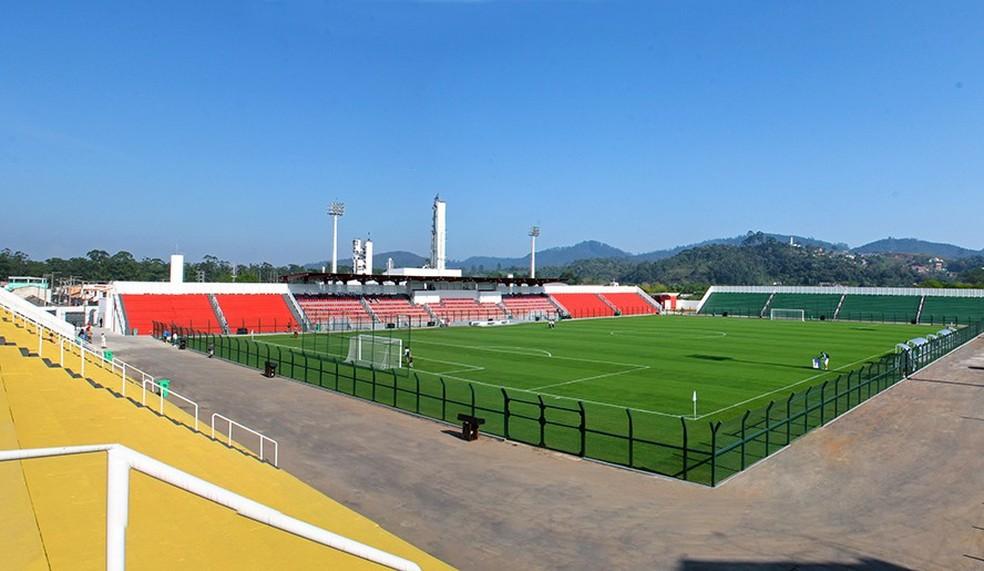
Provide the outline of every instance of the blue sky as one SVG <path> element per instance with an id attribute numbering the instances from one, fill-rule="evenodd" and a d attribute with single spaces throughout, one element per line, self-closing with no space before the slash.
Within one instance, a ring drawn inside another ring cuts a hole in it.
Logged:
<path id="1" fill-rule="evenodd" d="M 79 255 L 94 247 L 162 258 L 177 247 L 194 259 L 206 253 L 237 261 L 306 262 L 326 258 L 330 247 L 326 204 L 335 198 L 348 204 L 341 226 L 342 252 L 351 238 L 371 233 L 378 251 L 428 249 L 430 201 L 437 192 L 449 202 L 449 257 L 523 254 L 529 224 L 541 224 L 543 248 L 596 238 L 635 253 L 758 229 L 859 244 L 886 236 L 913 236 L 984 249 L 980 225 L 984 211 L 984 2 L 850 2 L 386 1 L 330 2 L 285 0 L 278 2 L 7 2 L 0 20 L 0 244 L 40 257 Z"/>

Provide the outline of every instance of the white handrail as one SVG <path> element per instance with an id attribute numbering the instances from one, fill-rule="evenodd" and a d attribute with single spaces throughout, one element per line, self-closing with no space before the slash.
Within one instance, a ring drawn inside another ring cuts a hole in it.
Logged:
<path id="1" fill-rule="evenodd" d="M 17 309 L 0 298 L 0 307 L 10 313 L 12 323 L 16 325 L 18 316 L 25 325 L 29 323 L 33 324 L 38 333 L 39 343 L 38 353 L 39 357 L 43 348 L 43 333 L 46 331 L 59 337 L 59 365 L 65 369 L 65 353 L 66 341 L 70 350 L 75 349 L 80 360 L 79 375 L 85 378 L 86 352 L 91 354 L 96 365 L 102 366 L 109 365 L 108 369 L 115 374 L 117 365 L 121 370 L 121 395 L 126 397 L 127 371 L 141 374 L 142 404 L 146 405 L 146 386 L 148 382 L 160 388 L 153 376 L 117 358 L 106 360 L 104 352 L 98 352 L 88 344 L 79 339 L 66 336 L 48 327 Z M 279 468 L 279 444 L 274 440 L 242 424 L 216 413 L 212 419 L 212 436 L 214 440 L 215 428 L 215 415 L 229 422 L 229 442 L 231 446 L 233 424 L 260 437 L 260 450 L 259 459 L 264 462 L 264 440 L 274 443 L 274 466 Z M 175 392 L 169 388 L 168 392 L 194 407 L 195 431 L 200 433 L 199 404 Z M 162 394 L 159 412 L 165 416 L 163 406 L 163 396 Z"/>
<path id="2" fill-rule="evenodd" d="M 155 391 L 160 395 L 159 408 L 159 413 L 164 417 L 164 404 L 165 400 L 164 389 L 158 382 L 152 379 L 144 379 L 142 383 L 142 405 L 146 406 L 147 390 L 148 383 L 157 390 Z M 173 396 L 191 405 L 194 409 L 194 416 L 195 420 L 194 431 L 199 432 L 199 405 L 195 402 L 181 395 L 168 387 L 167 390 L 168 396 Z"/>
<path id="3" fill-rule="evenodd" d="M 107 485 L 106 558 L 108 571 L 124 571 L 126 556 L 126 529 L 128 521 L 129 477 L 130 468 L 136 470 L 196 495 L 237 511 L 240 515 L 270 526 L 305 538 L 360 558 L 400 571 L 420 571 L 420 567 L 411 561 L 323 529 L 287 515 L 119 444 L 96 445 L 16 450 L 0 450 L 0 462 L 106 451 L 108 456 Z"/>
<path id="4" fill-rule="evenodd" d="M 279 445 L 277 441 L 264 435 L 261 433 L 226 417 L 218 413 L 213 413 L 211 417 L 211 438 L 215 439 L 216 430 L 215 423 L 217 417 L 227 422 L 228 426 L 227 433 L 228 443 L 231 447 L 232 441 L 232 426 L 234 425 L 259 437 L 259 459 L 264 462 L 264 440 L 270 441 L 274 446 L 274 459 L 272 463 L 275 467 L 279 467 Z"/>

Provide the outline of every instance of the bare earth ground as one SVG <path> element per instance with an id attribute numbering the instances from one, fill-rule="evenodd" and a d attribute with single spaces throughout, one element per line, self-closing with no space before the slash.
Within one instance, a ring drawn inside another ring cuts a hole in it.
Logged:
<path id="1" fill-rule="evenodd" d="M 464 569 L 913 569 L 984 570 L 984 337 L 977 340 L 826 427 L 809 434 L 785 450 L 715 489 L 646 475 L 489 438 L 468 444 L 449 434 L 451 427 L 283 379 L 269 380 L 253 370 L 169 347 L 150 338 L 110 337 L 116 355 L 155 375 L 172 378 L 172 387 L 202 404 L 204 418 L 216 411 L 258 429 L 281 443 L 281 467 L 443 560 Z"/>

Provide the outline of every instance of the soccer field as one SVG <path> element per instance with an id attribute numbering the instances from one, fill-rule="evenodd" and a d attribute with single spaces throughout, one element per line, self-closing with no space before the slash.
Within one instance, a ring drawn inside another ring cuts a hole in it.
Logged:
<path id="1" fill-rule="evenodd" d="M 764 319 L 663 316 L 564 321 L 551 330 L 544 322 L 505 326 L 416 329 L 381 329 L 374 332 L 218 337 L 217 356 L 259 368 L 267 361 L 277 362 L 279 375 L 453 423 L 461 412 L 485 418 L 483 431 L 521 442 L 712 485 L 891 386 L 904 376 L 905 358 L 893 355 L 896 344 L 937 331 L 939 326 L 828 321 L 773 321 Z M 353 334 L 399 339 L 414 352 L 414 367 L 390 370 L 361 367 L 345 361 Z M 932 343 L 934 357 L 968 339 L 969 330 Z M 830 355 L 830 371 L 812 369 L 811 359 L 822 351 Z M 205 342 L 198 338 L 192 347 L 203 351 Z M 698 395 L 696 414 L 692 394 Z"/>
<path id="2" fill-rule="evenodd" d="M 767 402 L 785 391 L 801 390 L 894 350 L 895 344 L 940 329 L 932 326 L 808 321 L 774 321 L 755 319 L 646 316 L 563 322 L 551 330 L 544 322 L 509 326 L 375 331 L 376 336 L 400 339 L 413 350 L 415 373 L 492 387 L 505 387 L 539 394 L 546 397 L 633 409 L 647 414 L 693 417 L 692 392 L 698 391 L 698 420 L 716 417 L 738 407 L 750 408 Z M 266 336 L 257 339 L 267 343 L 325 353 L 344 358 L 348 351 L 348 334 L 306 334 L 296 338 L 290 335 Z M 831 356 L 829 372 L 812 369 L 810 360 L 822 350 Z"/>

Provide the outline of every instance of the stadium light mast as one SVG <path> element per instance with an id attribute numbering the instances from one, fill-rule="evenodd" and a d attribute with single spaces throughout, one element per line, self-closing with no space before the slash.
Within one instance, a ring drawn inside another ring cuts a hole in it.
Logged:
<path id="1" fill-rule="evenodd" d="M 336 201 L 330 203 L 328 211 L 328 215 L 332 218 L 332 245 L 331 268 L 331 274 L 337 274 L 337 232 L 338 220 L 344 213 L 344 203 Z"/>
<path id="2" fill-rule="evenodd" d="M 531 237 L 531 250 L 530 273 L 530 278 L 535 280 L 535 250 L 536 238 L 540 236 L 540 227 L 535 225 L 531 227 L 528 235 Z"/>

